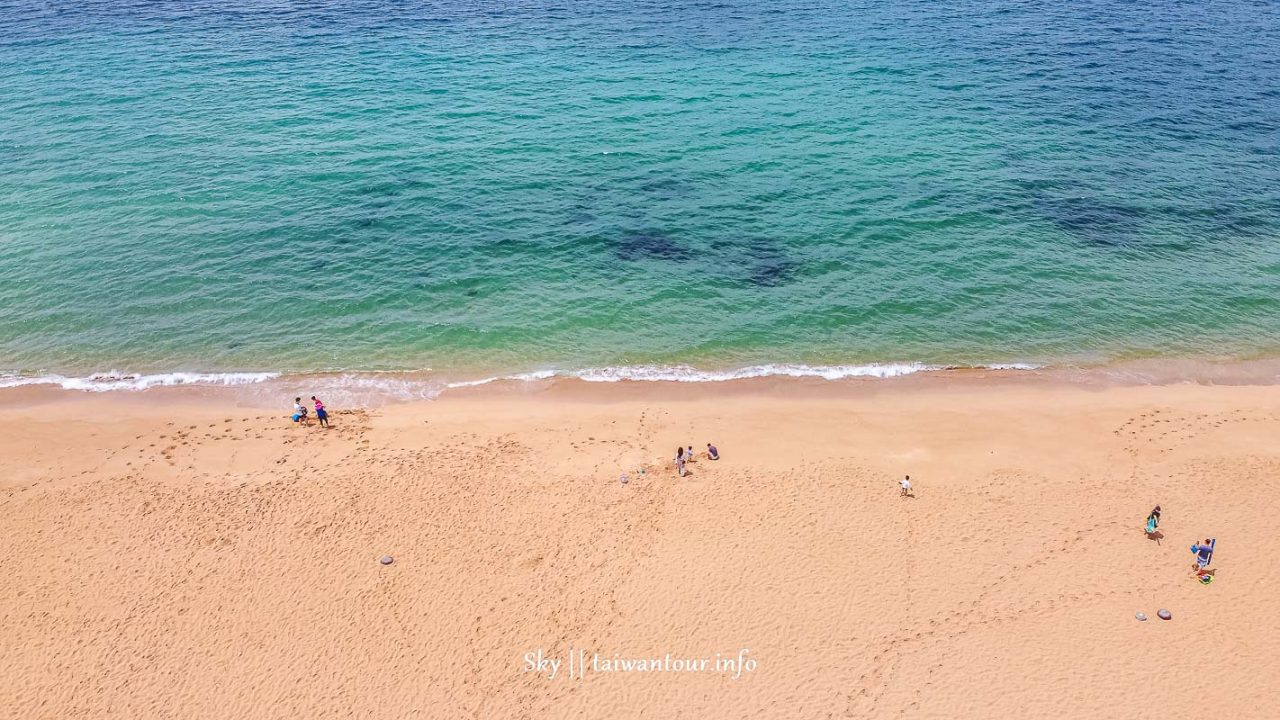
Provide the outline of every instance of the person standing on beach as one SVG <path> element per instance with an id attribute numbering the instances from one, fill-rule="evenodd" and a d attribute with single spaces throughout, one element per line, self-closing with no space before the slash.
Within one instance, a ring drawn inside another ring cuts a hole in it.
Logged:
<path id="1" fill-rule="evenodd" d="M 301 398 L 297 397 L 295 400 L 294 413 L 292 417 L 292 420 L 299 425 L 309 425 L 308 414 L 306 407 L 301 404 Z"/>
<path id="2" fill-rule="evenodd" d="M 326 410 L 322 402 L 315 396 L 311 396 L 311 399 L 314 403 L 316 416 L 321 427 L 330 427 Z"/>
<path id="3" fill-rule="evenodd" d="M 691 444 L 686 449 L 686 459 L 688 462 L 692 462 L 694 458 L 694 452 Z"/>
<path id="4" fill-rule="evenodd" d="M 683 447 L 678 446 L 675 461 L 677 472 L 680 477 L 684 477 L 686 473 L 686 467 L 685 465 L 686 461 L 684 449 Z"/>
<path id="5" fill-rule="evenodd" d="M 1154 534 L 1159 524 L 1161 513 L 1161 508 L 1158 504 L 1151 512 L 1147 519 L 1146 526 L 1146 532 L 1149 534 Z"/>
<path id="6" fill-rule="evenodd" d="M 911 496 L 912 488 L 909 475 L 906 475 L 900 482 L 902 496 Z"/>

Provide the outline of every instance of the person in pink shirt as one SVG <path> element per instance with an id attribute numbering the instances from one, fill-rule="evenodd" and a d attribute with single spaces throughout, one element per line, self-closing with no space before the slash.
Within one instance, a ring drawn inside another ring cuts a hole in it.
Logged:
<path id="1" fill-rule="evenodd" d="M 319 421 L 320 426 L 325 427 L 330 427 L 326 410 L 322 402 L 315 396 L 311 396 L 311 399 L 314 403 L 315 412 L 316 416 Z"/>

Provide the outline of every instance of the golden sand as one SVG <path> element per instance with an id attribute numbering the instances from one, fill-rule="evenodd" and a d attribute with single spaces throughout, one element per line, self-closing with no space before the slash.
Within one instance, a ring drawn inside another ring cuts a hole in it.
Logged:
<path id="1" fill-rule="evenodd" d="M 286 410 L 243 406 L 230 391 L 84 394 L 11 392 L 0 401 L 0 716 L 20 718 L 368 718 L 1280 718 L 1280 542 L 1271 519 L 1280 494 L 1280 388 L 1192 386 L 1086 388 L 956 380 L 943 383 L 844 385 L 782 382 L 748 387 L 587 387 L 569 380 L 538 391 L 462 391 L 436 401 L 333 414 L 333 430 L 290 427 Z M 676 445 L 716 443 L 724 459 L 695 461 L 683 480 L 670 467 Z M 1213 584 L 1196 582 L 1189 545 L 1209 535 L 1218 538 Z M 1162 539 L 1148 539 L 1142 522 L 1154 504 L 1163 506 Z M 910 472 L 916 496 L 902 498 L 897 482 Z"/>

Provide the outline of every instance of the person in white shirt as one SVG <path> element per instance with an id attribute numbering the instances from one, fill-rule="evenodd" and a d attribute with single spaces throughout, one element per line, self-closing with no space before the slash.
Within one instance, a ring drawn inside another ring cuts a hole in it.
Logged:
<path id="1" fill-rule="evenodd" d="M 307 409 L 301 404 L 301 398 L 295 398 L 294 414 L 292 416 L 292 420 L 299 425 L 309 425 L 309 421 Z"/>
<path id="2" fill-rule="evenodd" d="M 906 475 L 900 482 L 902 496 L 907 496 L 911 495 L 912 487 L 910 480 L 910 476 Z"/>

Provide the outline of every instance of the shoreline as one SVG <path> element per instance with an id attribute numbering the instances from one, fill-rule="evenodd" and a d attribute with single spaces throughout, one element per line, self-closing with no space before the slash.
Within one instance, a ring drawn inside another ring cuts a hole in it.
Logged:
<path id="1" fill-rule="evenodd" d="M 1157 358 L 1092 365 L 1041 365 L 1014 363 L 985 366 L 930 366 L 918 363 L 894 363 L 851 366 L 761 365 L 719 370 L 704 370 L 686 366 L 628 366 L 571 371 L 545 370 L 460 379 L 430 372 L 316 372 L 312 373 L 240 372 L 178 372 L 152 375 L 114 372 L 75 377 L 52 375 L 0 376 L 0 405 L 8 399 L 38 398 L 67 394 L 119 394 L 151 396 L 194 391 L 229 395 L 248 405 L 268 407 L 289 393 L 323 394 L 349 407 L 372 407 L 456 396 L 498 393 L 528 394 L 550 390 L 584 395 L 596 391 L 602 396 L 633 396 L 637 392 L 663 393 L 666 385 L 683 389 L 678 392 L 705 394 L 700 388 L 721 388 L 715 392 L 770 391 L 774 386 L 813 387 L 837 393 L 882 385 L 905 389 L 942 383 L 1007 382 L 1023 384 L 1096 387 L 1194 384 L 1280 386 L 1280 357 L 1254 359 Z"/>

